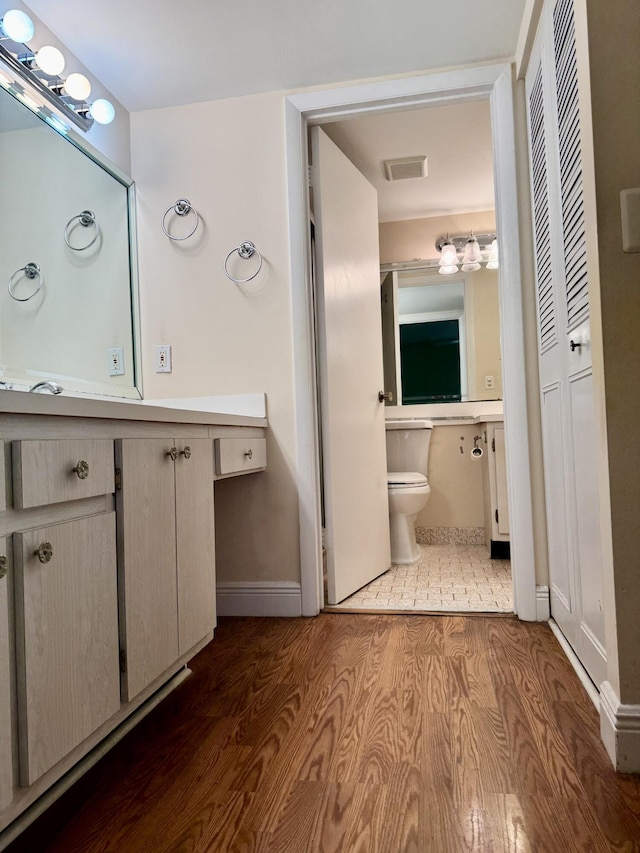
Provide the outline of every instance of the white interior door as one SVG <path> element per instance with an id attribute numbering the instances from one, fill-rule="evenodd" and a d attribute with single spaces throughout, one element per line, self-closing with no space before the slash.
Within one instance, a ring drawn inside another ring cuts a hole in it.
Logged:
<path id="1" fill-rule="evenodd" d="M 547 4 L 526 77 L 538 303 L 538 332 L 551 606 L 551 613 L 597 687 L 606 678 L 598 486 L 594 462 L 597 454 L 590 332 L 589 276 L 586 237 L 587 204 L 584 197 L 580 105 L 573 0 L 551 0 Z"/>
<path id="2" fill-rule="evenodd" d="M 319 127 L 312 128 L 312 165 L 317 254 L 317 302 L 324 480 L 325 533 L 329 604 L 336 604 L 388 569 L 390 561 L 384 406 L 377 397 L 383 382 L 377 194 L 373 187 Z"/>

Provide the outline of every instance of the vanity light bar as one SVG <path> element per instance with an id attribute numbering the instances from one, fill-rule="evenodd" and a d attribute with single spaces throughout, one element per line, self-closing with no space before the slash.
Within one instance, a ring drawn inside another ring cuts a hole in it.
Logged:
<path id="1" fill-rule="evenodd" d="M 93 126 L 94 120 L 105 125 L 113 120 L 115 112 L 112 104 L 104 99 L 98 99 L 90 105 L 86 102 L 92 88 L 89 80 L 82 74 L 72 73 L 65 79 L 53 72 L 58 67 L 61 73 L 64 68 L 64 58 L 58 49 L 47 45 L 41 52 L 50 51 L 43 57 L 48 61 L 41 64 L 50 67 L 48 72 L 38 66 L 38 51 L 31 50 L 26 43 L 34 34 L 33 24 L 26 14 L 15 10 L 9 10 L 0 21 L 0 58 L 11 70 L 17 76 L 28 83 L 40 97 L 60 111 L 64 117 L 85 132 Z M 11 81 L 10 88 L 19 96 L 30 97 L 28 93 L 16 82 Z M 2 43 L 9 41 L 24 49 L 17 53 L 12 52 Z M 23 16 L 16 22 L 22 26 L 16 27 L 10 16 L 15 13 Z M 38 105 L 39 109 L 49 121 L 48 111 Z M 31 26 L 27 30 L 25 20 Z M 18 41 L 22 37 L 26 41 Z"/>
<path id="2" fill-rule="evenodd" d="M 439 237 L 436 241 L 435 247 L 440 253 L 446 242 L 453 244 L 457 252 L 464 252 L 465 247 L 470 235 L 468 233 L 463 235 L 448 235 Z M 489 252 L 493 241 L 496 237 L 495 231 L 492 233 L 481 233 L 473 235 L 479 244 L 481 251 L 485 252 Z"/>
<path id="3" fill-rule="evenodd" d="M 58 109 L 67 119 L 86 132 L 92 127 L 93 121 L 92 117 L 87 118 L 77 112 L 56 90 L 61 90 L 65 82 L 59 79 L 48 85 L 42 80 L 26 65 L 19 61 L 16 55 L 12 53 L 0 42 L 0 57 L 13 73 L 26 82 L 45 100 Z M 26 93 L 24 89 L 16 82 L 12 87 L 18 93 Z M 88 104 L 79 104 L 78 109 L 89 109 Z"/>

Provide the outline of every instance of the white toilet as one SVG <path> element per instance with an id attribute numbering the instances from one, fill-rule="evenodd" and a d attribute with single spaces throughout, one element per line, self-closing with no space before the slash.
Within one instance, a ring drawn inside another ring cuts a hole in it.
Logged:
<path id="1" fill-rule="evenodd" d="M 405 420 L 386 420 L 387 477 L 389 505 L 391 552 L 391 561 L 395 564 L 413 564 L 420 558 L 422 550 L 416 541 L 414 519 L 427 502 L 430 492 L 427 476 L 429 448 L 433 425 L 429 420 Z"/>

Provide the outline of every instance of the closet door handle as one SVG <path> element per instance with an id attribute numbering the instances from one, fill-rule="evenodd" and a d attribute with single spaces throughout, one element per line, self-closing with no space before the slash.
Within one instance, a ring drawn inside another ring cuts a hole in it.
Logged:
<path id="1" fill-rule="evenodd" d="M 191 458 L 192 452 L 190 446 L 185 446 L 183 450 L 180 451 L 180 455 L 183 455 L 187 460 Z"/>
<path id="2" fill-rule="evenodd" d="M 178 454 L 177 448 L 173 445 L 166 453 L 167 457 L 168 455 L 174 462 L 177 458 Z"/>
<path id="3" fill-rule="evenodd" d="M 380 403 L 386 402 L 393 402 L 393 394 L 391 391 L 385 392 L 381 390 L 378 393 L 378 399 Z"/>
<path id="4" fill-rule="evenodd" d="M 8 571 L 8 559 L 6 555 L 0 555 L 0 579 L 3 579 L 7 575 Z"/>

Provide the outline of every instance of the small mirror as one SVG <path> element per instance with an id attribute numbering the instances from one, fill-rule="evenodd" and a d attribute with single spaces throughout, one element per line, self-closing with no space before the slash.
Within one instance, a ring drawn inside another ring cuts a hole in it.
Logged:
<path id="1" fill-rule="evenodd" d="M 496 400 L 502 399 L 498 279 L 498 271 L 483 268 L 473 273 L 444 277 L 435 270 L 392 271 L 384 275 L 381 288 L 384 374 L 385 390 L 393 392 L 391 405 L 401 405 Z"/>
<path id="2" fill-rule="evenodd" d="M 3 224 L 0 234 L 0 379 L 8 386 L 25 389 L 42 380 L 54 380 L 66 390 L 122 397 L 138 397 L 134 335 L 136 296 L 132 280 L 131 239 L 132 183 L 79 146 L 83 144 L 78 134 L 62 135 L 5 89 L 0 89 L 0 161 L 3 167 L 0 188 Z"/>

